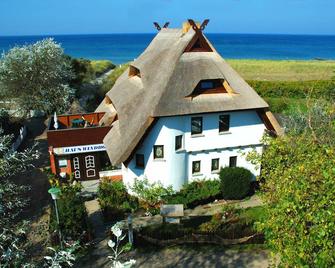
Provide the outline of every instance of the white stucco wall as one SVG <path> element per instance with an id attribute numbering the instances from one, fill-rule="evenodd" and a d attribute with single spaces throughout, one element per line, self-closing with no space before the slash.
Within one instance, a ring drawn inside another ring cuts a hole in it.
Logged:
<path id="1" fill-rule="evenodd" d="M 252 164 L 246 161 L 243 154 L 255 148 L 260 153 L 262 149 L 261 141 L 265 128 L 261 120 L 255 111 L 230 112 L 230 128 L 228 133 L 220 134 L 218 129 L 219 123 L 219 115 L 228 113 L 214 113 L 198 115 L 203 117 L 203 130 L 202 135 L 191 136 L 191 119 L 194 115 L 167 117 L 159 118 L 157 122 L 148 135 L 135 154 L 133 159 L 129 162 L 128 167 L 123 166 L 123 179 L 126 184 L 132 184 L 136 177 L 145 176 L 151 181 L 161 181 L 165 186 L 172 185 L 177 191 L 186 183 L 196 179 L 209 178 L 213 178 L 219 176 L 211 172 L 211 160 L 214 158 L 220 158 L 220 166 L 229 166 L 229 156 L 237 156 L 237 166 L 241 166 L 249 169 L 256 177 L 259 173 Z M 164 160 L 155 160 L 153 157 L 153 145 L 164 145 Z M 136 167 L 135 157 L 136 153 L 144 154 L 145 168 L 141 169 Z M 175 152 L 175 136 L 183 134 L 183 149 Z M 192 173 L 192 161 L 197 161 L 201 160 L 201 172 L 195 176 Z"/>

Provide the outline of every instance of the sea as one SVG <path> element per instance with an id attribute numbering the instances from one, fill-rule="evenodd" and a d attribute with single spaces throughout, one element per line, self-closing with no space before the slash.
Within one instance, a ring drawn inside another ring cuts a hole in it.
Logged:
<path id="1" fill-rule="evenodd" d="M 335 36 L 311 35 L 284 35 L 262 34 L 229 34 L 207 33 L 206 35 L 221 55 L 223 57 L 227 59 L 258 59 L 281 60 L 335 60 Z M 56 41 L 60 43 L 64 49 L 65 53 L 73 57 L 92 59 L 107 59 L 119 64 L 131 61 L 137 58 L 154 38 L 155 34 L 91 34 L 89 35 L 72 35 L 40 36 L 0 36 L 0 53 L 5 52 L 15 46 L 19 46 L 33 43 L 44 38 L 51 37 Z"/>

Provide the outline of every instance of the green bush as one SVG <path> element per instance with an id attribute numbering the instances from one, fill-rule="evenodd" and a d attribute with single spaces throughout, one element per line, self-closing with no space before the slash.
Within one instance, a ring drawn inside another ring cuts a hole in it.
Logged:
<path id="1" fill-rule="evenodd" d="M 264 81 L 250 80 L 246 82 L 248 82 L 250 86 L 254 88 L 262 97 L 267 97 L 276 98 L 280 97 L 293 98 L 306 98 L 307 95 L 309 95 L 313 98 L 324 98 L 328 100 L 333 100 L 335 97 L 335 80 L 329 80 L 307 81 Z"/>
<path id="2" fill-rule="evenodd" d="M 79 58 L 80 59 L 73 58 L 72 57 L 71 62 L 72 69 L 74 73 L 74 77 L 72 80 L 70 85 L 74 87 L 78 87 L 82 85 L 83 83 L 87 83 L 93 79 L 95 79 L 95 72 L 91 64 L 90 60 Z"/>
<path id="3" fill-rule="evenodd" d="M 156 215 L 159 211 L 160 205 L 164 202 L 164 198 L 174 193 L 172 186 L 166 187 L 163 186 L 162 183 L 158 182 L 150 183 L 147 178 L 142 178 L 144 179 L 136 179 L 133 186 L 132 185 L 132 190 L 140 200 L 141 207 L 150 212 Z"/>
<path id="4" fill-rule="evenodd" d="M 192 208 L 198 205 L 205 204 L 221 197 L 220 180 L 200 180 L 198 181 L 194 181 L 190 183 L 185 185 L 180 191 L 173 195 L 166 197 L 166 202 L 170 204 L 183 204 L 185 208 Z"/>
<path id="5" fill-rule="evenodd" d="M 240 167 L 224 167 L 226 168 L 221 168 L 220 173 L 221 187 L 223 198 L 228 199 L 242 199 L 247 195 L 250 190 L 250 186 L 253 175 L 250 171 L 244 168 Z"/>
<path id="6" fill-rule="evenodd" d="M 113 87 L 116 81 L 122 74 L 128 68 L 129 64 L 123 64 L 113 70 L 113 71 L 103 82 L 103 83 L 100 88 L 98 94 L 101 97 L 99 98 L 103 98 L 108 91 Z"/>
<path id="7" fill-rule="evenodd" d="M 119 218 L 123 216 L 125 212 L 130 212 L 138 208 L 138 199 L 128 194 L 126 187 L 123 182 L 119 181 L 114 182 L 107 180 L 103 180 L 100 184 L 98 190 L 98 198 L 100 206 L 104 213 L 105 217 L 109 220 L 114 220 Z"/>
<path id="8" fill-rule="evenodd" d="M 63 185 L 61 188 L 61 195 L 57 202 L 59 215 L 60 227 L 63 237 L 66 241 L 73 240 L 85 240 L 89 237 L 90 231 L 90 227 L 88 221 L 86 208 L 84 204 L 84 200 L 82 198 L 79 194 L 81 190 L 81 184 L 75 185 Z M 57 237 L 57 230 L 58 230 L 56 217 L 54 207 L 53 205 L 50 220 L 50 231 L 53 235 L 53 237 Z"/>
<path id="9" fill-rule="evenodd" d="M 91 60 L 91 65 L 94 71 L 96 77 L 100 76 L 106 72 L 110 70 L 115 68 L 115 66 L 111 61 L 107 60 L 93 60 L 92 62 Z"/>
<path id="10" fill-rule="evenodd" d="M 270 110 L 275 113 L 281 113 L 285 111 L 289 108 L 289 100 L 287 98 L 281 97 L 283 98 L 267 98 L 265 99 L 268 103 L 270 107 Z"/>

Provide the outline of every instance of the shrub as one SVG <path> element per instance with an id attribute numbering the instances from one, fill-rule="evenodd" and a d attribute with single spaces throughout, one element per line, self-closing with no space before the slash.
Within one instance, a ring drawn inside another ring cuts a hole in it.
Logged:
<path id="1" fill-rule="evenodd" d="M 166 202 L 170 204 L 183 204 L 185 208 L 192 208 L 198 205 L 205 204 L 221 197 L 220 180 L 200 180 L 198 181 L 194 181 L 190 183 L 185 185 L 179 192 L 173 195 L 166 198 Z"/>
<path id="2" fill-rule="evenodd" d="M 91 61 L 91 65 L 95 74 L 96 77 L 100 76 L 106 72 L 110 70 L 115 68 L 115 66 L 111 61 L 107 60 L 93 60 L 95 61 Z"/>
<path id="3" fill-rule="evenodd" d="M 63 184 L 61 188 L 61 195 L 57 202 L 59 215 L 60 227 L 63 237 L 66 241 L 73 240 L 80 240 L 88 236 L 90 232 L 90 227 L 88 221 L 86 208 L 84 204 L 84 200 L 82 198 L 79 194 L 81 190 L 81 184 L 71 185 L 67 185 Z M 57 237 L 56 230 L 58 230 L 57 224 L 57 220 L 55 215 L 54 206 L 52 206 L 52 211 L 50 221 L 50 231 Z"/>
<path id="4" fill-rule="evenodd" d="M 106 218 L 110 220 L 118 219 L 124 215 L 124 213 L 132 211 L 138 209 L 138 199 L 128 194 L 126 187 L 123 182 L 119 181 L 114 182 L 107 180 L 103 180 L 100 184 L 98 190 L 98 198 L 100 206 L 103 211 Z"/>
<path id="5" fill-rule="evenodd" d="M 224 199 L 241 199 L 245 197 L 248 193 L 250 189 L 251 180 L 253 175 L 250 171 L 244 168 L 240 167 L 225 167 L 220 170 L 221 189 Z"/>
<path id="6" fill-rule="evenodd" d="M 162 183 L 158 182 L 150 183 L 147 178 L 143 178 L 145 179 L 136 179 L 131 189 L 136 195 L 140 200 L 141 206 L 142 207 L 148 211 L 155 214 L 158 213 L 158 210 L 160 206 L 163 202 L 164 198 L 174 193 L 172 186 L 167 187 L 167 188 L 162 185 Z"/>
<path id="7" fill-rule="evenodd" d="M 306 98 L 309 94 L 309 96 L 314 98 L 318 98 L 322 97 L 328 100 L 333 100 L 335 97 L 335 80 L 304 81 L 265 81 L 249 80 L 248 83 L 263 97 L 271 97 L 302 98 Z"/>
<path id="8" fill-rule="evenodd" d="M 87 83 L 93 79 L 95 78 L 95 72 L 91 64 L 90 60 L 79 58 L 80 59 L 73 58 L 72 60 L 71 58 L 71 63 L 72 69 L 74 73 L 74 77 L 71 82 L 71 86 L 77 87 L 83 84 L 83 83 Z"/>
<path id="9" fill-rule="evenodd" d="M 270 107 L 270 110 L 275 113 L 281 113 L 286 110 L 288 109 L 289 105 L 289 101 L 285 98 L 266 98 L 266 100 L 268 103 Z"/>
<path id="10" fill-rule="evenodd" d="M 108 76 L 103 82 L 99 90 L 98 95 L 103 98 L 108 91 L 113 87 L 116 81 L 124 72 L 124 71 L 128 68 L 129 64 L 124 64 L 114 69 L 112 73 L 108 75 Z"/>

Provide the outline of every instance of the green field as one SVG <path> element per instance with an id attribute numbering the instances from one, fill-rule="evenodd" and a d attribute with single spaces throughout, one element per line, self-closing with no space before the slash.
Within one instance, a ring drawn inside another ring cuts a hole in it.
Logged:
<path id="1" fill-rule="evenodd" d="M 228 59 L 227 61 L 245 80 L 255 80 L 274 81 L 278 80 L 282 81 L 321 80 L 329 80 L 335 78 L 335 61 L 323 61 L 311 60 L 307 61 L 287 60 L 253 60 L 241 59 L 243 60 Z"/>

